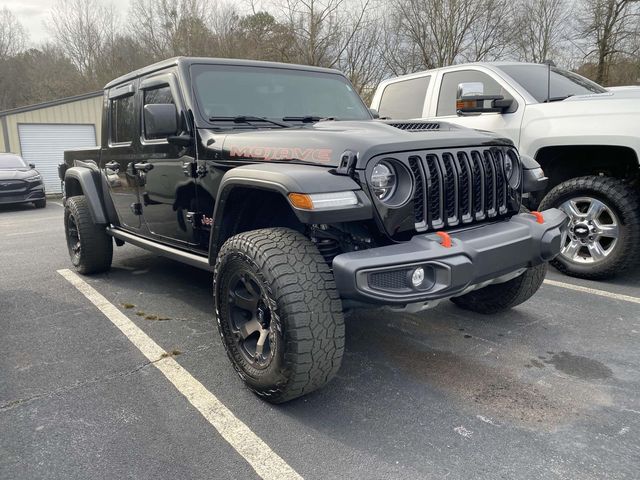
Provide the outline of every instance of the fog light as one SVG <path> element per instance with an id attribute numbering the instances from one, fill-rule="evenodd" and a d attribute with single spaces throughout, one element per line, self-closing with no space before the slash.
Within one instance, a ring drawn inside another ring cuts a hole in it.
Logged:
<path id="1" fill-rule="evenodd" d="M 417 267 L 413 272 L 411 278 L 412 285 L 415 287 L 419 287 L 423 282 L 425 278 L 425 273 L 423 268 L 421 267 Z"/>

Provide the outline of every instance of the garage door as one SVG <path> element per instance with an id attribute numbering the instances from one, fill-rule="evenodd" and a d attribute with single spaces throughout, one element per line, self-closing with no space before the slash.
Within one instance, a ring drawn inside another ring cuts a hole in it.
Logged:
<path id="1" fill-rule="evenodd" d="M 47 193 L 61 193 L 61 187 L 56 167 L 63 162 L 65 150 L 77 148 L 96 147 L 96 137 L 94 125 L 52 124 L 20 124 L 18 127 L 22 156 L 27 163 L 34 163 L 44 179 Z"/>

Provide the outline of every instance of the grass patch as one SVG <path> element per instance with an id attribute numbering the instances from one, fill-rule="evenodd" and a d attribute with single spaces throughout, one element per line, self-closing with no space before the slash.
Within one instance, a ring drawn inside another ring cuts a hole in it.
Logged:
<path id="1" fill-rule="evenodd" d="M 149 320 L 156 320 L 159 318 L 155 315 L 148 315 L 144 317 L 146 318 L 144 319 Z"/>
<path id="2" fill-rule="evenodd" d="M 126 309 L 131 309 L 135 308 L 135 305 L 130 303 L 122 303 L 122 306 Z"/>

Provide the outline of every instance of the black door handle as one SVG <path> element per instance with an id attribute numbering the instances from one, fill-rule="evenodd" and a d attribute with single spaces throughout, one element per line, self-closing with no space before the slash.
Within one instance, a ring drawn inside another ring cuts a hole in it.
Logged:
<path id="1" fill-rule="evenodd" d="M 153 164 L 149 163 L 138 163 L 134 164 L 134 169 L 138 171 L 147 172 L 153 169 Z"/>
<path id="2" fill-rule="evenodd" d="M 119 172 L 120 168 L 120 164 L 117 162 L 110 162 L 105 164 L 105 168 L 106 168 L 115 172 Z"/>

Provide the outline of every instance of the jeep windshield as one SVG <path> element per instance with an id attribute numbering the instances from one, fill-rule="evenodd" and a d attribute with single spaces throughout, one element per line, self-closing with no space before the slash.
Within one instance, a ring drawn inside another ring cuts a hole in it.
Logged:
<path id="1" fill-rule="evenodd" d="M 200 65 L 191 66 L 191 71 L 198 109 L 204 118 L 218 127 L 237 127 L 239 123 L 242 127 L 269 128 L 280 128 L 288 126 L 281 121 L 299 125 L 327 118 L 335 120 L 368 120 L 372 118 L 368 110 L 349 82 L 343 76 L 334 73 L 280 68 L 219 65 Z M 237 119 L 247 119 L 247 122 L 239 122 Z M 272 120 L 260 122 L 259 119 Z"/>
<path id="2" fill-rule="evenodd" d="M 606 89 L 594 82 L 572 72 L 555 67 L 551 67 L 550 78 L 550 87 L 548 92 L 548 65 L 520 64 L 522 65 L 500 65 L 498 68 L 503 71 L 511 77 L 533 96 L 538 102 L 542 103 L 547 101 L 547 95 L 549 95 L 549 101 L 556 101 L 563 100 L 571 96 L 606 93 Z"/>

